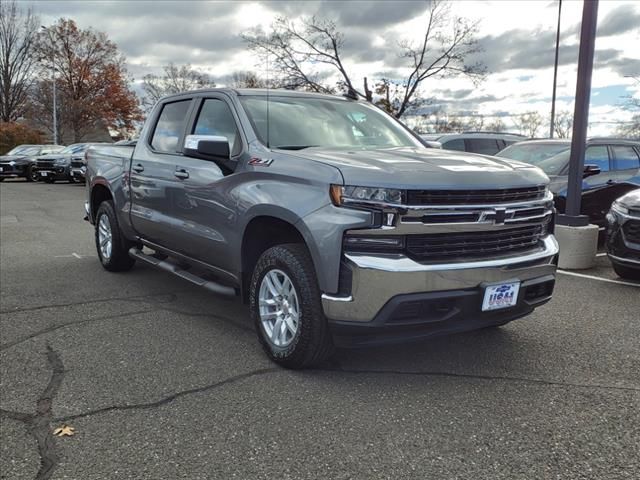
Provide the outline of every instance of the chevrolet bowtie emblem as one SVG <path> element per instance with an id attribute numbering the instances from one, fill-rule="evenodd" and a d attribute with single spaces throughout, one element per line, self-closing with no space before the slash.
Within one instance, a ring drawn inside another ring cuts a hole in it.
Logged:
<path id="1" fill-rule="evenodd" d="M 494 220 L 495 224 L 503 224 L 505 223 L 506 215 L 506 209 L 502 208 L 498 209 L 495 209 L 495 213 Z"/>

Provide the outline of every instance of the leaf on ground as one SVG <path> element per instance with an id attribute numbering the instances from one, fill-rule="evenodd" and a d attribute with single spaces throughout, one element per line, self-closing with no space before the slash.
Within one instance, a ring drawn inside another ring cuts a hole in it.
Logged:
<path id="1" fill-rule="evenodd" d="M 53 433 L 53 435 L 60 437 L 67 436 L 71 436 L 75 435 L 75 428 L 67 425 L 62 425 L 62 426 L 55 429 Z"/>

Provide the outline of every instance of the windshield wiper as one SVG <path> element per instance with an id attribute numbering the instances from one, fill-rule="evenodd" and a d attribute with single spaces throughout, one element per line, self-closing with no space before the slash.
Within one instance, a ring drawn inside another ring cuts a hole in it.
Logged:
<path id="1" fill-rule="evenodd" d="M 317 147 L 320 145 L 283 145 L 279 146 L 276 146 L 271 148 L 286 150 L 300 150 L 313 147 Z"/>

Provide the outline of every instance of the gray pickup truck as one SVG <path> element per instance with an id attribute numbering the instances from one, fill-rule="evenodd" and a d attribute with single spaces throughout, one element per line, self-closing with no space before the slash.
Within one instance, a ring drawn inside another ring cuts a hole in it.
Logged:
<path id="1" fill-rule="evenodd" d="M 319 364 L 332 353 L 334 346 L 361 346 L 413 339 L 500 325 L 528 314 L 552 297 L 559 248 L 555 239 L 553 200 L 545 174 L 536 167 L 510 160 L 428 148 L 404 125 L 368 103 L 349 98 L 288 91 L 213 89 L 185 93 L 161 99 L 150 115 L 135 146 L 96 146 L 88 151 L 86 217 L 95 227 L 95 238 L 99 259 L 107 271 L 128 271 L 137 259 L 165 270 L 218 294 L 240 296 L 248 305 L 260 341 L 271 359 L 286 367 L 301 368 Z"/>

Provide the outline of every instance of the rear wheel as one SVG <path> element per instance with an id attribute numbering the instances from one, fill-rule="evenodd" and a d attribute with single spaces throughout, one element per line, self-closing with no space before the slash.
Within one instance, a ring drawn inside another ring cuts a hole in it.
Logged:
<path id="1" fill-rule="evenodd" d="M 95 240 L 98 255 L 103 267 L 107 270 L 113 272 L 130 270 L 136 261 L 128 255 L 128 251 L 134 244 L 124 238 L 120 230 L 113 205 L 111 201 L 104 201 L 99 206 L 96 217 Z"/>
<path id="2" fill-rule="evenodd" d="M 297 369 L 315 366 L 326 360 L 333 353 L 333 346 L 327 322 L 321 306 L 321 296 L 311 258 L 305 246 L 300 244 L 286 244 L 270 248 L 262 254 L 257 263 L 252 276 L 250 287 L 250 312 L 255 324 L 259 339 L 268 356 L 275 362 L 285 367 Z"/>
<path id="3" fill-rule="evenodd" d="M 619 264 L 613 263 L 612 265 L 614 270 L 618 276 L 627 279 L 640 280 L 640 269 L 635 269 L 624 266 Z"/>

